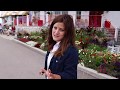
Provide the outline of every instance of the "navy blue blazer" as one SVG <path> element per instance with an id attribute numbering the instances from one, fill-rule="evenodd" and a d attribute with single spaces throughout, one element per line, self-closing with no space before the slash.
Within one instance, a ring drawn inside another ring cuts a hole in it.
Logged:
<path id="1" fill-rule="evenodd" d="M 74 47 L 70 45 L 65 52 L 64 55 L 58 58 L 59 57 L 55 57 L 53 56 L 51 60 L 49 68 L 53 74 L 57 74 L 61 76 L 61 79 L 77 79 L 77 71 L 78 57 L 78 52 L 77 48 Z M 45 69 L 47 69 L 47 60 L 49 53 L 48 51 L 45 58 Z"/>

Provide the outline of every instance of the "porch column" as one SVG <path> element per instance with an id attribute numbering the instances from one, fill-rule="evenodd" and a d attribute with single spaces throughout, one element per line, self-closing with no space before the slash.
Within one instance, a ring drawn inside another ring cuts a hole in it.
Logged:
<path id="1" fill-rule="evenodd" d="M 29 26 L 29 15 L 27 15 L 27 26 Z"/>
<path id="2" fill-rule="evenodd" d="M 81 19 L 85 20 L 85 19 L 89 20 L 89 11 L 81 11 Z"/>
<path id="3" fill-rule="evenodd" d="M 46 22 L 46 20 L 45 11 L 40 11 L 40 20 L 43 20 L 43 24 L 47 23 Z"/>
<path id="4" fill-rule="evenodd" d="M 17 16 L 16 20 L 17 18 L 17 26 L 19 26 L 19 19 L 18 21 L 19 16 Z"/>
<path id="5" fill-rule="evenodd" d="M 76 15 L 76 11 L 68 11 L 68 14 L 72 16 L 73 17 L 74 25 L 75 23 Z"/>
<path id="6" fill-rule="evenodd" d="M 14 23 L 15 20 L 15 17 L 13 17 L 13 25 L 15 25 L 15 21 Z"/>
<path id="7" fill-rule="evenodd" d="M 5 19 L 3 17 L 2 19 L 2 24 L 4 24 L 5 23 Z"/>
<path id="8" fill-rule="evenodd" d="M 89 25 L 89 11 L 81 11 L 81 19 L 82 19 L 84 23 L 84 26 L 86 29 Z"/>

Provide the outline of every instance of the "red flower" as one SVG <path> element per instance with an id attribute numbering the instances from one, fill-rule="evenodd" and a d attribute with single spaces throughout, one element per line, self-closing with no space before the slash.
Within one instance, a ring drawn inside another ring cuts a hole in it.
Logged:
<path id="1" fill-rule="evenodd" d="M 81 37 L 79 41 L 82 42 L 82 38 Z"/>

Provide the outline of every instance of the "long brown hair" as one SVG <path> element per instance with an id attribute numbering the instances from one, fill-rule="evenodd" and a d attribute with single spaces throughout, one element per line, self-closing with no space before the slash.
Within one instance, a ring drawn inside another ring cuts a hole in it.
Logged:
<path id="1" fill-rule="evenodd" d="M 70 45 L 75 46 L 75 30 L 74 26 L 73 19 L 70 15 L 64 14 L 65 15 L 60 15 L 55 18 L 52 22 L 49 29 L 48 42 L 48 49 L 49 51 L 52 50 L 53 47 L 56 43 L 57 42 L 53 40 L 52 35 L 52 29 L 55 23 L 60 22 L 62 22 L 64 24 L 65 30 L 65 34 L 63 38 L 60 43 L 60 47 L 58 49 L 55 53 L 54 56 L 58 57 L 63 55 L 63 54 L 68 47 Z"/>

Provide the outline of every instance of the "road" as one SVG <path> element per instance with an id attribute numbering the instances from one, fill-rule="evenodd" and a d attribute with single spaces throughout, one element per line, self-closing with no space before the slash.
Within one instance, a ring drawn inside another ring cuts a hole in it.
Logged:
<path id="1" fill-rule="evenodd" d="M 25 46 L 18 43 L 17 43 L 11 39 L 7 39 L 0 37 L 0 79 L 44 79 L 44 76 L 40 75 L 39 76 L 40 67 L 41 69 L 44 65 L 44 58 L 40 53 L 30 49 L 26 47 Z"/>

